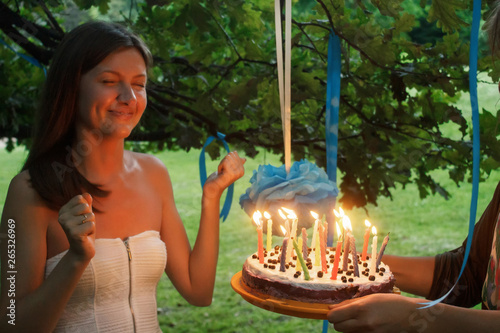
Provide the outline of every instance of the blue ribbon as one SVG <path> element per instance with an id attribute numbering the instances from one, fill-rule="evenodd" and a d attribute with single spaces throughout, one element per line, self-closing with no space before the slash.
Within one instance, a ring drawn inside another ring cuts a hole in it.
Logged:
<path id="1" fill-rule="evenodd" d="M 472 113 L 473 135 L 473 154 L 472 191 L 468 235 L 463 263 L 457 280 L 451 289 L 445 295 L 440 298 L 430 302 L 419 303 L 425 305 L 419 309 L 427 308 L 435 305 L 441 302 L 450 294 L 457 284 L 465 268 L 467 260 L 469 256 L 473 236 L 477 210 L 477 205 L 479 181 L 480 143 L 478 102 L 477 89 L 477 73 L 478 51 L 478 38 L 481 15 L 481 0 L 473 0 L 473 18 L 471 31 L 469 57 L 469 87 Z"/>
<path id="2" fill-rule="evenodd" d="M 228 153 L 230 152 L 229 147 L 225 139 L 225 135 L 217 131 L 217 137 L 211 136 L 207 139 L 201 151 L 199 159 L 199 165 L 201 185 L 202 189 L 207 179 L 206 165 L 205 158 L 205 148 L 214 140 L 218 140 L 222 142 L 224 147 Z M 222 218 L 224 222 L 228 215 L 231 207 L 234 190 L 234 184 L 232 184 L 228 187 L 225 201 L 222 210 L 220 214 L 220 218 Z"/>
<path id="3" fill-rule="evenodd" d="M 329 36 L 327 74 L 326 118 L 325 123 L 326 153 L 327 163 L 327 173 L 329 180 L 336 184 L 337 177 L 338 143 L 339 112 L 340 96 L 341 70 L 341 49 L 340 40 L 332 30 Z M 332 246 L 334 235 L 334 227 L 333 223 L 329 223 L 328 238 L 327 240 L 328 246 Z M 327 333 L 329 324 L 328 320 L 324 320 L 323 325 L 323 332 Z"/>
<path id="4" fill-rule="evenodd" d="M 341 50 L 340 39 L 332 30 L 329 36 L 328 53 L 327 78 L 326 113 L 325 126 L 327 174 L 329 179 L 336 184 L 337 174 L 338 137 L 339 117 L 340 92 L 341 74 Z M 334 224 L 329 227 L 327 243 L 330 247 L 333 243 Z"/>
<path id="5" fill-rule="evenodd" d="M 16 51 L 9 45 L 0 37 L 0 43 L 7 47 L 9 49 L 17 55 L 22 58 L 39 68 L 43 69 L 45 76 L 47 76 L 47 74 L 46 70 L 44 66 L 40 64 L 38 60 L 30 56 L 20 53 Z"/>

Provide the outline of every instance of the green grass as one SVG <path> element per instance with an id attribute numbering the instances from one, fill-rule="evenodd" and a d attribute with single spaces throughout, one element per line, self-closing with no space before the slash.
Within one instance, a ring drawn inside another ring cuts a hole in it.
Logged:
<path id="1" fill-rule="evenodd" d="M 250 177 L 259 164 L 280 164 L 276 156 L 261 153 L 254 159 L 246 162 L 246 175 L 235 184 L 235 194 L 229 218 L 221 225 L 220 253 L 213 302 L 210 307 L 199 308 L 189 305 L 178 293 L 165 275 L 161 279 L 158 289 L 159 322 L 164 332 L 260 332 L 321 331 L 322 321 L 295 318 L 266 311 L 249 304 L 233 291 L 230 285 L 231 276 L 238 272 L 247 256 L 256 250 L 256 233 L 250 219 L 239 207 L 238 199 L 248 186 Z M 449 180 L 445 172 L 435 172 L 436 179 L 453 195 L 448 201 L 437 195 L 420 200 L 416 187 L 411 185 L 403 189 L 399 187 L 392 192 L 394 199 L 380 198 L 377 206 L 369 206 L 365 209 L 355 209 L 348 212 L 353 224 L 354 234 L 359 243 L 362 238 L 364 218 L 368 218 L 378 229 L 381 236 L 391 231 L 391 238 L 385 253 L 400 255 L 433 255 L 459 246 L 467 234 L 471 191 L 471 184 L 463 184 L 460 188 Z M 158 155 L 168 168 L 172 179 L 177 208 L 183 220 L 190 240 L 193 245 L 198 230 L 201 196 L 198 169 L 199 150 L 188 152 L 164 152 Z M 19 170 L 27 154 L 18 148 L 12 154 L 0 149 L 0 209 L 2 209 L 10 180 Z M 489 202 L 499 179 L 500 172 L 496 171 L 479 187 L 478 218 Z M 491 111 L 495 110 L 498 98 L 497 86 L 481 84 L 480 89 L 480 107 Z M 457 102 L 465 114 L 470 114 L 469 102 L 466 95 Z M 218 161 L 207 161 L 207 172 L 215 170 Z M 274 237 L 274 243 L 278 244 L 281 239 Z M 453 130 L 450 123 L 448 130 Z"/>
<path id="2" fill-rule="evenodd" d="M 268 156 L 267 161 L 261 153 L 257 159 L 247 161 L 246 168 L 247 172 L 243 179 L 236 183 L 234 201 L 229 217 L 221 226 L 220 254 L 213 302 L 210 307 L 200 308 L 191 306 L 179 295 L 166 276 L 161 279 L 158 291 L 158 306 L 161 312 L 159 318 L 163 331 L 190 332 L 288 332 L 294 330 L 308 330 L 320 331 L 323 323 L 317 320 L 299 319 L 266 311 L 249 304 L 233 291 L 230 285 L 230 278 L 240 270 L 243 262 L 248 255 L 256 250 L 256 233 L 249 217 L 239 208 L 238 199 L 248 186 L 252 171 L 260 164 L 269 163 L 279 165 L 276 156 Z M 413 186 L 393 191 L 394 199 L 380 198 L 378 207 L 371 206 L 367 207 L 368 214 L 364 209 L 356 209 L 347 213 L 351 218 L 356 238 L 361 239 L 364 218 L 369 218 L 378 228 L 381 235 L 391 231 L 391 239 L 385 253 L 404 255 L 430 255 L 457 247 L 466 236 L 471 189 L 468 183 L 458 188 L 442 173 L 436 175 L 454 196 L 448 201 L 438 196 L 432 196 L 420 201 L 417 189 Z M 198 173 L 198 151 L 186 152 L 165 152 L 158 155 L 168 168 L 172 178 L 178 210 L 183 219 L 192 245 L 198 229 L 201 194 Z M 17 173 L 26 155 L 20 150 L 16 150 L 12 155 L 0 150 L 0 160 L 2 167 L 0 177 L 0 197 L 3 204 L 9 179 Z M 496 172 L 485 182 L 480 184 L 480 193 L 478 215 L 482 212 L 490 200 L 500 174 Z M 214 170 L 218 162 L 208 162 L 207 170 Z M 278 243 L 281 239 L 275 238 L 273 242 Z"/>

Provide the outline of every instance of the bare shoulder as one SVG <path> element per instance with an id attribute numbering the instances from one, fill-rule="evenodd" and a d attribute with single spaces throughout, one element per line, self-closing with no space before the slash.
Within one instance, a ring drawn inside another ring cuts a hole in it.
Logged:
<path id="1" fill-rule="evenodd" d="M 160 176 L 168 177 L 168 173 L 167 169 L 164 164 L 160 159 L 155 156 L 149 154 L 134 152 L 129 152 L 129 156 L 140 169 L 144 171 L 148 174 L 151 174 L 157 177 Z"/>
<path id="2" fill-rule="evenodd" d="M 2 222 L 11 219 L 21 221 L 26 220 L 30 220 L 36 217 L 36 223 L 39 227 L 43 227 L 44 222 L 47 222 L 46 216 L 53 213 L 31 185 L 29 173 L 28 171 L 23 171 L 14 177 L 11 181 L 9 186 L 7 195 L 2 216 Z"/>

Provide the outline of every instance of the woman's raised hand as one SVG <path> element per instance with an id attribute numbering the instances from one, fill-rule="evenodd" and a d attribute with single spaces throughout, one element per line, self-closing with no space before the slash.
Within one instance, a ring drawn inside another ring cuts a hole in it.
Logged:
<path id="1" fill-rule="evenodd" d="M 244 158 L 240 158 L 237 152 L 233 151 L 226 155 L 219 164 L 217 172 L 210 175 L 205 183 L 204 188 L 204 194 L 210 197 L 220 197 L 225 189 L 235 181 L 240 178 L 244 175 L 244 164 L 247 160 Z"/>
<path id="2" fill-rule="evenodd" d="M 74 197 L 59 209 L 59 215 L 58 220 L 62 227 L 66 235 L 69 242 L 69 251 L 76 255 L 80 259 L 83 261 L 88 261 L 94 257 L 95 253 L 95 216 L 92 210 L 92 198 L 90 194 L 86 193 L 82 195 L 78 195 Z"/>

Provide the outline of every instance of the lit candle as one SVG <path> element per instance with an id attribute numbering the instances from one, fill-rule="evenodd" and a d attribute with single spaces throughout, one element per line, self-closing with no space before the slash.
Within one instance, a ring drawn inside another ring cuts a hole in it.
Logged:
<path id="1" fill-rule="evenodd" d="M 297 243 L 294 238 L 293 240 L 292 238 L 292 243 L 297 254 L 297 257 L 304 272 L 304 279 L 306 280 L 310 280 L 310 277 L 308 269 L 306 264 L 302 256 L 301 252 Z"/>
<path id="2" fill-rule="evenodd" d="M 285 219 L 285 224 L 286 234 L 291 240 L 293 237 L 293 235 L 291 233 L 290 226 L 288 218 L 288 216 L 283 213 L 282 209 L 284 209 L 283 207 L 277 211 L 279 212 L 279 213 L 282 218 Z M 285 259 L 285 263 L 289 263 L 291 259 L 292 253 L 292 246 L 288 246 L 286 250 Z"/>
<path id="3" fill-rule="evenodd" d="M 323 223 L 324 229 L 323 227 L 324 231 L 324 237 L 325 247 L 327 247 L 328 233 L 328 223 L 326 221 Z"/>
<path id="4" fill-rule="evenodd" d="M 384 239 L 377 257 L 376 263 L 376 267 L 374 268 L 378 269 L 381 262 L 382 257 L 385 249 L 389 240 L 389 232 L 386 237 Z"/>
<path id="5" fill-rule="evenodd" d="M 288 245 L 288 239 L 286 231 L 286 229 L 281 226 L 282 231 L 285 236 L 283 240 L 282 248 L 281 249 L 280 266 L 280 270 L 281 272 L 285 272 L 286 270 L 285 263 L 286 265 L 286 253 Z"/>
<path id="6" fill-rule="evenodd" d="M 344 215 L 342 218 L 343 227 L 344 233 L 343 238 L 344 236 L 344 245 L 343 264 L 342 269 L 344 272 L 347 271 L 348 267 L 348 256 L 350 248 L 350 238 L 349 234 L 350 226 L 350 221 L 348 217 Z"/>
<path id="7" fill-rule="evenodd" d="M 315 257 L 315 261 L 314 266 L 320 266 L 321 258 L 321 245 L 320 236 L 321 230 L 321 226 L 318 222 L 318 227 L 316 235 L 315 250 L 314 249 Z"/>
<path id="8" fill-rule="evenodd" d="M 311 250 L 314 250 L 316 241 L 316 237 L 318 225 L 318 221 L 316 219 L 313 229 L 313 233 L 311 243 Z"/>
<path id="9" fill-rule="evenodd" d="M 371 227 L 371 223 L 367 220 L 365 220 L 365 224 L 367 228 L 366 228 L 364 236 L 364 240 L 362 254 L 361 260 L 364 261 L 366 261 L 367 250 L 368 246 L 370 233 Z"/>
<path id="10" fill-rule="evenodd" d="M 260 219 L 263 215 L 258 211 L 256 211 L 253 216 L 254 221 L 257 225 L 258 241 L 258 251 L 259 263 L 263 264 L 264 262 L 263 240 L 262 225 Z"/>
<path id="11" fill-rule="evenodd" d="M 331 278 L 332 280 L 336 280 L 337 279 L 337 275 L 339 264 L 341 252 L 342 240 L 342 234 L 340 230 L 340 228 L 337 222 L 336 221 L 336 226 L 338 238 L 336 249 L 334 262 L 334 266 L 332 270 Z"/>
<path id="12" fill-rule="evenodd" d="M 302 248 L 303 256 L 304 260 L 307 260 L 308 256 L 307 238 L 307 232 L 305 228 L 302 228 L 302 235 L 303 243 Z"/>
<path id="13" fill-rule="evenodd" d="M 358 262 L 357 253 L 355 245 L 355 240 L 354 236 L 350 233 L 350 243 L 352 254 L 352 258 L 354 269 L 354 275 L 355 277 L 359 277 L 359 273 Z"/>
<path id="14" fill-rule="evenodd" d="M 287 218 L 292 220 L 292 227 L 290 237 L 294 239 L 296 238 L 297 226 L 298 222 L 297 217 L 293 210 L 292 210 L 282 207 L 282 208 L 287 214 Z"/>
<path id="15" fill-rule="evenodd" d="M 321 228 L 318 214 L 312 211 L 311 210 L 311 214 L 315 220 L 315 224 L 313 233 L 312 248 L 314 249 L 314 253 L 315 257 L 314 266 L 320 266 L 320 262 L 321 262 L 320 258 L 321 252 L 320 248 L 321 248 L 320 236 L 319 233 L 321 232 Z"/>
<path id="16" fill-rule="evenodd" d="M 320 230 L 319 234 L 320 240 L 320 245 L 321 261 L 321 265 L 323 273 L 327 273 L 326 251 L 325 235 L 324 226 L 321 226 L 320 224 Z"/>
<path id="17" fill-rule="evenodd" d="M 267 246 L 266 248 L 269 253 L 272 249 L 272 221 L 271 216 L 268 212 L 264 212 L 264 216 L 267 220 Z"/>
<path id="18" fill-rule="evenodd" d="M 285 226 L 287 233 L 288 237 L 291 234 L 289 224 L 289 222 L 286 215 L 285 215 L 281 209 L 278 209 L 278 212 L 282 219 L 285 220 Z"/>
<path id="19" fill-rule="evenodd" d="M 376 271 L 376 265 L 377 245 L 377 231 L 375 227 L 376 226 L 372 226 L 372 232 L 374 236 L 373 235 L 372 246 L 372 252 L 370 260 L 370 275 L 374 275 L 375 277 Z"/>
<path id="20" fill-rule="evenodd" d="M 342 226 L 342 230 L 343 236 L 342 234 L 343 241 L 346 241 L 346 237 L 345 233 L 346 231 L 343 225 L 344 224 L 343 219 L 345 215 L 345 214 L 342 208 L 340 207 L 339 206 L 339 210 L 338 214 L 334 209 L 334 213 L 337 218 L 341 219 L 342 223 L 341 228 Z"/>
<path id="21" fill-rule="evenodd" d="M 301 271 L 302 271 L 301 267 L 302 267 L 298 259 L 299 258 L 299 254 L 297 252 L 297 256 L 296 271 L 300 272 Z M 304 238 L 300 237 L 298 239 L 298 248 L 300 252 L 303 246 L 303 239 Z"/>

